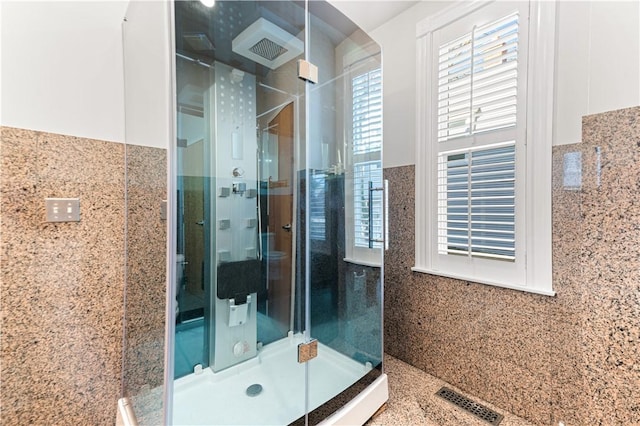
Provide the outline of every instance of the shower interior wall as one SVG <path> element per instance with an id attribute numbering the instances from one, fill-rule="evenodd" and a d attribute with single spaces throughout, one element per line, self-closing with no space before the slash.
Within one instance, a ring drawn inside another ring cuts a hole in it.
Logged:
<path id="1" fill-rule="evenodd" d="M 258 219 L 255 210 L 255 200 L 233 192 L 234 183 L 245 183 L 247 190 L 255 189 L 258 158 L 253 154 L 257 152 L 256 124 L 259 131 L 267 128 L 271 120 L 281 111 L 283 106 L 292 102 L 294 106 L 294 168 L 304 175 L 306 168 L 306 149 L 310 149 L 311 168 L 325 168 L 336 162 L 337 150 L 336 110 L 327 106 L 336 105 L 333 79 L 336 73 L 336 46 L 339 36 L 330 37 L 321 31 L 329 26 L 316 24 L 311 35 L 310 49 L 319 68 L 321 81 L 328 81 L 322 89 L 311 95 L 310 114 L 322 118 L 310 129 L 312 144 L 305 144 L 306 124 L 304 106 L 304 82 L 297 78 L 296 59 L 258 77 L 245 72 L 243 82 L 233 83 L 230 78 L 233 67 L 216 61 L 214 65 L 212 84 L 207 88 L 203 88 L 205 95 L 205 117 L 211 116 L 210 130 L 205 131 L 211 135 L 213 152 L 204 155 L 210 158 L 211 194 L 210 202 L 211 235 L 215 235 L 211 242 L 211 282 L 216 282 L 216 270 L 221 261 L 237 261 L 255 258 L 267 239 L 257 240 L 257 228 L 247 227 L 250 219 Z M 252 295 L 253 303 L 249 305 L 251 323 L 229 327 L 229 302 L 216 297 L 216 290 L 212 289 L 210 298 L 213 308 L 209 340 L 212 346 L 210 364 L 217 371 L 255 355 L 254 346 L 239 359 L 228 350 L 237 341 L 255 342 L 255 322 L 256 294 Z M 286 326 L 287 330 L 301 331 L 303 290 L 301 286 L 304 271 L 298 268 L 295 308 L 297 322 L 294 326 L 292 319 Z M 292 238 L 305 235 L 294 214 Z M 293 205 L 300 205 L 294 185 L 305 185 L 302 181 L 293 185 Z M 245 175 L 239 177 L 232 177 L 233 168 L 240 168 Z M 228 188 L 231 196 L 221 197 L 220 188 Z M 179 172 L 186 176 L 193 173 L 185 169 Z M 332 269 L 337 275 L 337 256 Z M 229 220 L 229 229 L 220 229 L 227 226 L 222 220 Z M 297 252 L 302 253 L 303 246 L 299 246 Z M 298 34 L 298 38 L 304 38 L 304 34 Z M 186 132 L 183 125 L 180 133 Z M 258 83 L 278 90 L 266 88 Z M 270 190 L 277 195 L 277 190 Z"/>

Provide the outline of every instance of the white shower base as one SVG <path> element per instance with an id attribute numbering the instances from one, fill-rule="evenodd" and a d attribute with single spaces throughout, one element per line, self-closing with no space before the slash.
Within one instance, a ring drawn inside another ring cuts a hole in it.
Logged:
<path id="1" fill-rule="evenodd" d="M 286 425 L 305 414 L 305 364 L 297 363 L 297 345 L 302 342 L 302 337 L 298 335 L 269 344 L 261 350 L 256 358 L 217 373 L 208 368 L 199 373 L 177 379 L 174 384 L 173 425 Z M 309 362 L 309 411 L 315 409 L 347 388 L 367 373 L 369 368 L 320 343 L 317 357 Z M 385 375 L 383 394 L 373 400 L 373 412 L 361 414 L 365 420 L 386 400 L 387 389 Z M 253 384 L 259 384 L 264 388 L 259 395 L 251 397 L 246 394 L 246 389 Z"/>

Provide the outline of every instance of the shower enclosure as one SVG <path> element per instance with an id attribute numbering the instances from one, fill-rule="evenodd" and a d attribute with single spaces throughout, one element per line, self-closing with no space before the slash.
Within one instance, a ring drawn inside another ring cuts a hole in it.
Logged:
<path id="1" fill-rule="evenodd" d="M 380 47 L 334 7 L 323 1 L 217 1 L 210 7 L 199 1 L 170 2 L 174 108 L 173 139 L 169 147 L 169 279 L 165 389 L 165 422 L 171 424 L 273 424 L 364 423 L 387 399 L 387 387 L 383 367 L 382 322 L 386 189 L 382 177 L 382 76 Z"/>

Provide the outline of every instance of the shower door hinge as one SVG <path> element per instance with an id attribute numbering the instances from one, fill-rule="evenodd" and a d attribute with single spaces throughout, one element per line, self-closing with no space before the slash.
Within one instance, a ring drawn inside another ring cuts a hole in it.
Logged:
<path id="1" fill-rule="evenodd" d="M 318 81 L 318 67 L 307 61 L 300 58 L 297 63 L 298 73 L 298 77 L 303 80 L 316 84 Z"/>
<path id="2" fill-rule="evenodd" d="M 308 342 L 299 344 L 298 347 L 298 363 L 304 363 L 316 357 L 318 352 L 318 342 L 316 338 Z"/>

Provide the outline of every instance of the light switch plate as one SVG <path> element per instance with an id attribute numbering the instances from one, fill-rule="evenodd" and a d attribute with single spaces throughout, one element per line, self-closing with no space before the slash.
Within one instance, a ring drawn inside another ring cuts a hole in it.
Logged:
<path id="1" fill-rule="evenodd" d="M 167 200 L 162 200 L 160 206 L 160 219 L 163 220 L 167 220 Z"/>
<path id="2" fill-rule="evenodd" d="M 79 198 L 45 198 L 46 222 L 80 222 L 80 209 Z"/>

